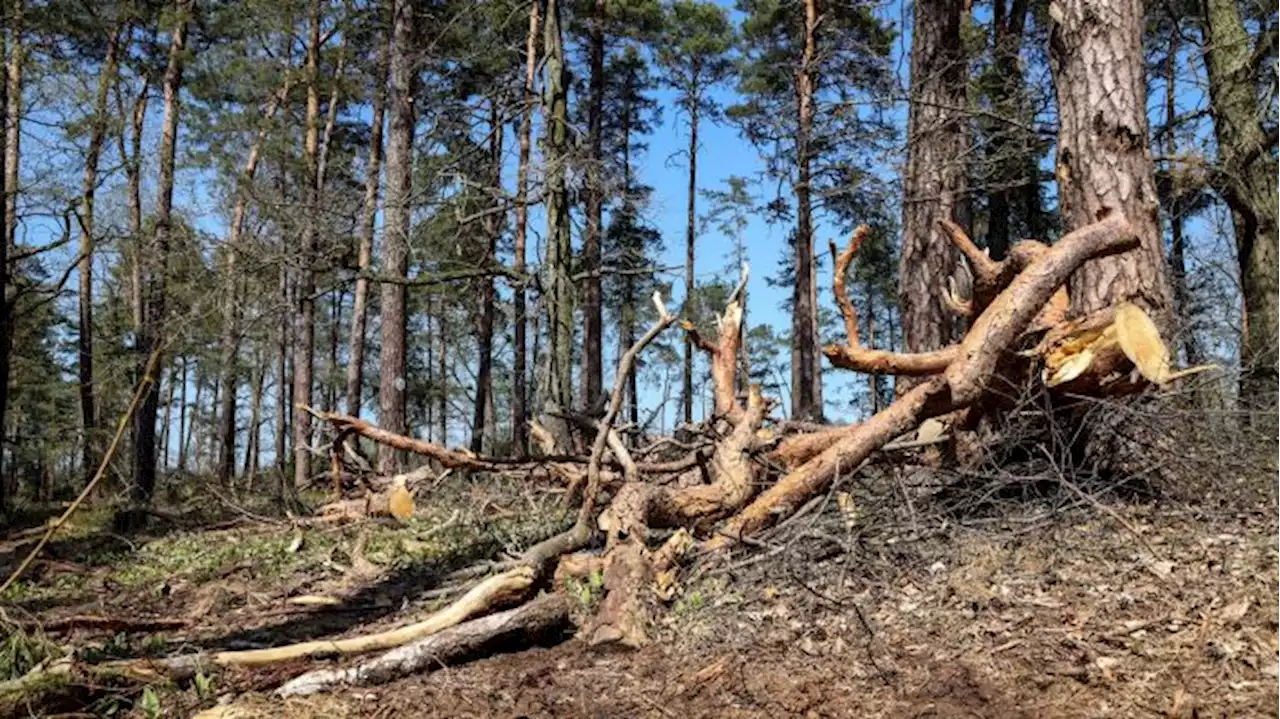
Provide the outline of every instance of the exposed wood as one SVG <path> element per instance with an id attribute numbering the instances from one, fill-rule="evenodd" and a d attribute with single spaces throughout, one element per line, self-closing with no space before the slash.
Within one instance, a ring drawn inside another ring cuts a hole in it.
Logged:
<path id="1" fill-rule="evenodd" d="M 276 691 L 279 696 L 307 695 L 348 686 L 363 686 L 385 683 L 401 677 L 459 663 L 473 657 L 483 656 L 508 648 L 523 648 L 545 641 L 557 641 L 568 624 L 568 602 L 562 594 L 548 594 L 537 598 L 517 608 L 475 619 L 393 650 L 379 657 L 348 669 L 316 670 L 294 678 Z"/>

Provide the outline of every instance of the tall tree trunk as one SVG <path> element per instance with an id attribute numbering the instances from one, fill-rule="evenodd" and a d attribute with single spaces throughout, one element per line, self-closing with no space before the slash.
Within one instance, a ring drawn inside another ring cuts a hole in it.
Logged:
<path id="1" fill-rule="evenodd" d="M 127 114 L 121 98 L 117 96 L 122 129 L 118 136 L 120 153 L 127 180 L 127 199 L 130 233 L 130 240 L 127 256 L 129 271 L 129 302 L 131 313 L 132 330 L 135 338 L 141 338 L 143 320 L 142 289 L 142 270 L 144 259 L 143 221 L 141 199 L 141 181 L 142 169 L 141 148 L 142 136 L 148 105 L 150 78 L 144 75 L 142 87 Z M 124 128 L 127 123 L 130 138 L 126 144 Z"/>
<path id="2" fill-rule="evenodd" d="M 282 484 L 281 489 L 285 489 L 288 452 L 288 389 L 291 385 L 289 379 L 287 361 L 290 348 L 287 314 L 289 304 L 289 274 L 286 262 L 282 260 L 279 269 L 279 288 L 281 307 L 285 314 L 282 318 L 283 324 L 277 347 L 276 364 L 277 392 L 274 433 L 275 443 L 275 457 Z"/>
<path id="3" fill-rule="evenodd" d="M 315 332 L 315 306 L 314 295 L 315 281 L 316 227 L 315 214 L 319 208 L 319 119 L 320 97 L 318 66 L 321 43 L 321 2 L 312 0 L 311 5 L 305 72 L 307 84 L 307 104 L 304 119 L 305 126 L 304 145 L 307 190 L 301 234 L 299 268 L 295 285 L 297 304 L 294 320 L 293 373 L 293 404 L 312 405 Z M 305 411 L 294 411 L 292 421 L 294 460 L 294 487 L 303 487 L 311 480 L 311 415 Z"/>
<path id="4" fill-rule="evenodd" d="M 1192 324 L 1189 320 L 1190 300 L 1187 284 L 1184 229 L 1184 210 L 1178 173 L 1170 164 L 1167 174 L 1167 196 L 1164 200 L 1170 227 L 1170 268 L 1175 310 L 1184 321 L 1181 330 L 1181 343 L 1189 365 L 1201 364 L 1201 354 Z M 1173 159 L 1178 151 L 1176 136 L 1177 112 L 1176 101 L 1178 89 L 1177 74 L 1177 60 L 1181 27 L 1175 26 L 1169 34 L 1169 45 L 1164 64 L 1165 96 L 1165 116 L 1164 155 Z"/>
<path id="5" fill-rule="evenodd" d="M 148 255 L 144 275 L 147 289 L 143 307 L 144 320 L 138 356 L 139 376 L 144 372 L 150 355 L 160 351 L 165 329 L 165 283 L 167 278 L 170 237 L 172 230 L 172 211 L 177 133 L 179 123 L 180 97 L 187 30 L 192 0 L 175 0 L 176 16 L 163 83 L 164 111 L 161 133 L 160 163 L 155 220 L 155 243 Z M 159 389 L 154 383 L 146 394 L 134 421 L 134 501 L 140 505 L 149 503 L 155 488 L 156 470 L 155 436 Z"/>
<path id="6" fill-rule="evenodd" d="M 176 357 L 174 363 L 166 370 L 161 370 L 157 377 L 157 383 L 162 385 L 161 390 L 165 392 L 164 413 L 161 424 L 159 456 L 159 466 L 166 471 L 169 467 L 169 460 L 172 444 L 172 412 L 175 398 L 177 366 Z"/>
<path id="7" fill-rule="evenodd" d="M 220 352 L 220 383 L 224 388 L 218 419 L 218 446 L 217 477 L 220 482 L 229 482 L 233 475 L 236 440 L 237 378 L 237 349 L 240 339 L 239 327 L 241 312 L 239 301 L 243 285 L 235 271 L 248 207 L 249 191 L 258 166 L 269 123 L 288 96 L 290 84 L 286 67 L 286 80 L 264 109 L 263 120 L 251 145 L 236 188 L 236 195 L 225 253 L 223 323 Z"/>
<path id="8" fill-rule="evenodd" d="M 390 120 L 387 151 L 387 183 L 384 212 L 385 226 L 382 253 L 382 272 L 394 278 L 407 278 L 412 182 L 412 149 L 415 121 L 415 112 L 412 95 L 414 70 L 413 21 L 413 4 L 407 0 L 394 0 L 393 35 L 390 62 L 391 84 Z M 385 430 L 402 434 L 405 428 L 406 340 L 405 285 L 385 282 L 381 289 L 381 331 L 382 335 L 379 404 L 379 423 Z M 393 449 L 379 446 L 379 469 L 384 473 L 393 473 L 399 469 L 400 458 Z"/>
<path id="9" fill-rule="evenodd" d="M 477 330 L 477 343 L 478 363 L 474 413 L 470 449 L 479 455 L 484 449 L 487 428 L 492 418 L 493 381 L 492 372 L 492 355 L 495 318 L 495 290 L 493 276 L 486 276 L 480 280 L 481 309 Z M 489 135 L 490 189 L 494 198 L 495 210 L 501 208 L 502 156 L 502 138 L 504 126 L 499 110 L 498 98 L 490 97 Z M 483 220 L 486 243 L 483 263 L 486 268 L 496 264 L 497 243 L 501 227 L 498 214 L 493 212 Z"/>
<path id="10" fill-rule="evenodd" d="M 0 289 L 4 293 L 0 305 L 0 324 L 4 325 L 0 333 L 0 441 L 5 434 L 15 318 L 14 309 L 9 299 L 9 278 L 8 257 L 13 248 L 16 228 L 16 205 L 18 166 L 18 142 L 21 99 L 21 69 L 23 49 L 21 30 L 22 0 L 15 0 L 9 20 L 9 32 L 3 57 L 7 57 L 3 94 L 4 127 L 0 134 L 4 136 L 0 142 L 3 167 L 0 167 L 0 178 L 3 182 L 3 208 L 0 213 L 5 236 L 0 242 L 4 247 L 4 268 L 1 277 L 4 281 Z M 16 490 L 0 462 L 0 510 L 8 508 L 11 492 Z M 10 465 L 9 472 L 16 468 Z"/>
<path id="11" fill-rule="evenodd" d="M 443 295 L 438 299 L 437 320 L 439 347 L 437 357 L 436 376 L 434 384 L 437 402 L 436 418 L 438 429 L 438 442 L 442 445 L 448 445 L 448 407 L 449 387 L 447 361 L 449 348 L 445 301 Z"/>
<path id="12" fill-rule="evenodd" d="M 528 174 L 532 143 L 533 125 L 534 89 L 536 66 L 536 40 L 539 22 L 539 0 L 534 0 L 530 5 L 529 29 L 526 40 L 526 67 L 523 91 L 523 106 L 519 140 L 519 158 L 515 207 L 514 250 L 514 269 L 519 278 L 514 295 L 514 344 L 512 398 L 512 432 L 514 451 L 517 456 L 528 455 L 527 364 L 527 284 L 525 279 L 528 212 Z"/>
<path id="13" fill-rule="evenodd" d="M 581 399 L 583 410 L 593 414 L 602 404 L 603 361 L 602 333 L 601 280 L 599 273 L 601 258 L 602 215 L 604 200 L 602 177 L 603 155 L 601 125 L 604 97 L 604 73 L 606 0 L 594 0 L 592 15 L 589 21 L 589 64 L 588 149 L 586 191 L 586 228 L 583 251 L 583 270 L 587 273 L 583 290 L 583 341 L 582 352 Z"/>
<path id="14" fill-rule="evenodd" d="M 923 352 L 949 345 L 953 338 L 952 319 L 942 297 L 948 279 L 957 268 L 956 252 L 936 224 L 939 219 L 954 219 L 965 191 L 965 170 L 962 160 L 966 146 L 965 117 L 967 71 L 960 32 L 966 3 L 962 0 L 915 3 L 911 58 L 911 86 L 908 126 L 908 152 L 904 183 L 903 223 L 898 296 L 906 352 Z M 909 385 L 900 378 L 897 384 L 900 393 Z"/>
<path id="15" fill-rule="evenodd" d="M 989 162 L 992 167 L 992 187 L 988 194 L 988 220 L 987 246 L 991 257 L 996 260 L 1004 260 L 1010 243 L 1012 200 L 1025 190 L 1017 185 L 1024 182 L 1034 183 L 1034 179 L 1021 177 L 1027 166 L 1016 145 L 1010 142 L 1013 130 L 1006 123 L 994 127 L 988 151 Z M 1012 118 L 1021 118 L 1020 96 L 1023 79 L 1018 59 L 1028 8 L 1028 0 L 1010 0 L 1006 10 L 1006 0 L 994 0 L 993 7 L 992 30 L 994 64 L 997 75 L 992 92 L 992 103 L 999 113 Z"/>
<path id="16" fill-rule="evenodd" d="M 811 139 L 816 89 L 818 82 L 816 36 L 820 19 L 816 0 L 804 0 L 805 21 L 803 53 L 796 77 L 798 117 L 796 141 L 797 179 L 794 188 L 797 204 L 797 224 L 795 240 L 795 283 L 793 295 L 792 340 L 793 349 L 792 394 L 791 416 L 800 420 L 821 420 L 822 413 L 816 331 L 816 301 L 811 192 Z"/>
<path id="17" fill-rule="evenodd" d="M 364 206 L 362 211 L 357 263 L 360 275 L 356 282 L 353 306 L 346 379 L 346 410 L 348 414 L 359 417 L 362 408 L 363 370 L 367 326 L 369 281 L 366 275 L 370 270 L 377 217 L 383 144 L 384 111 L 387 93 L 387 71 L 390 33 L 383 27 L 378 44 L 378 56 L 375 68 L 369 153 L 366 169 Z"/>
<path id="18" fill-rule="evenodd" d="M 1070 279 L 1071 312 L 1078 317 L 1128 300 L 1137 303 L 1149 312 L 1163 331 L 1169 328 L 1170 293 L 1157 214 L 1158 205 L 1154 182 L 1154 169 L 1147 140 L 1146 95 L 1142 48 L 1143 13 L 1141 4 L 1123 0 L 1054 0 L 1049 8 L 1052 18 L 1050 63 L 1057 92 L 1060 123 L 1056 172 L 1064 229 L 1075 229 L 1093 222 L 1106 210 L 1122 211 L 1141 242 L 1138 250 L 1086 262 Z"/>
<path id="19" fill-rule="evenodd" d="M 80 228 L 78 360 L 80 406 L 83 431 L 82 450 L 82 469 L 87 484 L 96 468 L 97 441 L 93 356 L 93 253 L 95 242 L 95 195 L 98 182 L 99 162 L 107 128 L 107 105 L 110 91 L 115 82 L 118 68 L 118 50 L 123 28 L 117 25 L 109 36 L 94 104 L 94 111 L 86 157 L 81 196 Z"/>
<path id="20" fill-rule="evenodd" d="M 697 158 L 700 104 L 698 100 L 700 95 L 696 82 L 699 72 L 698 61 L 695 57 L 691 76 L 695 78 L 695 86 L 690 92 L 689 119 L 690 134 L 688 148 L 689 165 L 686 216 L 685 269 L 685 301 L 691 312 L 695 294 L 696 195 L 697 191 Z M 693 388 L 694 346 L 692 336 L 685 332 L 682 383 L 683 417 L 685 424 L 693 423 Z"/>
<path id="21" fill-rule="evenodd" d="M 546 177 L 547 253 L 545 262 L 547 274 L 544 296 L 547 317 L 549 354 L 546 401 L 548 410 L 546 424 L 555 439 L 557 451 L 568 451 L 568 425 L 554 413 L 570 409 L 572 400 L 572 364 L 574 324 L 573 300 L 570 274 L 571 250 L 565 164 L 568 160 L 567 70 L 561 26 L 559 0 L 547 0 L 544 42 L 546 72 L 545 103 L 547 134 L 545 141 Z"/>
<path id="22" fill-rule="evenodd" d="M 1268 140 L 1259 121 L 1264 115 L 1254 81 L 1257 62 L 1235 0 L 1204 0 L 1205 59 L 1209 77 L 1210 96 L 1222 175 L 1221 191 L 1232 211 L 1245 313 L 1245 331 L 1242 339 L 1240 395 L 1245 406 L 1255 409 L 1269 409 L 1273 419 L 1277 402 L 1277 324 L 1280 320 L 1280 303 L 1277 296 L 1278 276 L 1277 180 L 1273 152 L 1274 138 Z"/>
<path id="23" fill-rule="evenodd" d="M 12 313 L 9 298 L 10 275 L 9 270 L 9 249 L 7 241 L 0 241 L 0 443 L 7 439 L 7 418 L 12 339 L 12 328 L 10 320 Z M 5 466 L 4 452 L 0 450 L 0 512 L 6 512 L 12 503 L 7 478 L 9 468 Z M 0 130 L 0 197 L 7 197 L 8 192 L 6 158 L 6 133 Z M 8 217 L 6 203 L 0 201 L 0 227 L 7 227 Z M 7 83 L 0 83 L 0 107 L 7 107 Z M 0 31 L 0 59 L 6 55 L 7 37 Z"/>

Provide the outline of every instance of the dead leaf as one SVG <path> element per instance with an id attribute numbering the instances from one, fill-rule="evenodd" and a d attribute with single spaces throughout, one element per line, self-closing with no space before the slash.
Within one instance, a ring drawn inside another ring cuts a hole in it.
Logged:
<path id="1" fill-rule="evenodd" d="M 301 529 L 295 531 L 293 539 L 287 547 L 286 552 L 291 554 L 297 552 L 302 548 L 304 541 L 304 535 Z"/>
<path id="2" fill-rule="evenodd" d="M 917 432 L 917 441 L 922 442 L 934 441 L 941 437 L 945 430 L 945 424 L 940 420 L 936 418 L 932 418 L 924 421 L 920 426 Z"/>
<path id="3" fill-rule="evenodd" d="M 392 516 L 403 522 L 411 518 L 415 510 L 414 498 L 405 485 L 403 478 L 398 477 L 396 482 L 390 490 L 389 503 L 389 510 Z"/>
<path id="4" fill-rule="evenodd" d="M 1236 622 L 1243 618 L 1247 613 L 1251 606 L 1251 599 L 1248 597 L 1229 605 L 1222 610 L 1220 616 L 1224 622 Z"/>

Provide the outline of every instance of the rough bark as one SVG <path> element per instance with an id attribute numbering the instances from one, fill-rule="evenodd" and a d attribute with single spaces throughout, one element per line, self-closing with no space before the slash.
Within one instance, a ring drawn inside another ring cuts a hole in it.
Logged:
<path id="1" fill-rule="evenodd" d="M 694 99 L 689 105 L 689 122 L 690 132 L 688 150 L 689 162 L 687 207 L 686 212 L 685 272 L 685 303 L 691 303 L 695 295 L 696 194 L 697 190 L 697 157 L 700 103 L 696 83 L 690 95 Z M 682 378 L 683 419 L 686 424 L 693 423 L 693 364 L 694 340 L 692 334 L 686 334 Z M 695 67 L 691 74 L 696 78 L 698 74 L 695 59 Z"/>
<path id="2" fill-rule="evenodd" d="M 412 185 L 412 147 L 416 114 L 412 98 L 415 49 L 413 42 L 414 6 L 409 0 L 394 0 L 392 44 L 390 63 L 391 80 L 390 115 L 386 164 L 387 178 L 384 213 L 385 227 L 382 248 L 382 270 L 397 278 L 407 277 Z M 405 288 L 403 284 L 387 283 L 381 287 L 381 357 L 379 399 L 379 423 L 383 428 L 402 434 L 405 428 L 406 338 Z M 394 452 L 380 447 L 379 470 L 385 474 L 393 474 L 399 469 L 399 456 Z"/>
<path id="3" fill-rule="evenodd" d="M 898 296 L 905 350 L 910 353 L 927 353 L 946 347 L 956 336 L 943 296 L 947 278 L 955 272 L 958 259 L 936 221 L 954 217 L 966 191 L 964 158 L 966 141 L 965 120 L 967 71 L 960 31 L 966 4 L 961 0 L 915 3 L 911 56 L 911 83 L 908 126 L 907 160 L 904 179 L 903 227 Z M 899 381 L 900 391 L 911 383 Z"/>
<path id="4" fill-rule="evenodd" d="M 4 435 L 3 429 L 7 424 L 12 338 L 12 328 L 10 320 L 12 313 L 9 298 L 9 281 L 10 275 L 8 267 L 9 249 L 7 238 L 1 238 L 0 243 L 0 440 Z M 0 512 L 7 511 L 12 503 L 3 453 L 0 453 Z M 0 197 L 6 197 L 9 191 L 7 180 L 6 154 L 7 134 L 0 129 Z M 0 227 L 6 226 L 8 221 L 7 203 L 0 202 Z M 7 107 L 7 83 L 0 83 L 0 107 Z M 0 31 L 0 58 L 5 55 L 7 40 L 4 33 Z"/>
<path id="5" fill-rule="evenodd" d="M 1259 121 L 1266 114 L 1260 103 L 1254 80 L 1257 61 L 1235 0 L 1204 0 L 1205 63 L 1208 69 L 1210 96 L 1219 156 L 1222 192 L 1232 211 L 1246 322 L 1242 340 L 1240 396 L 1247 408 L 1268 409 L 1274 418 L 1277 399 L 1277 326 L 1280 316 L 1278 265 L 1277 180 L 1273 151 L 1275 138 L 1267 138 Z"/>
<path id="6" fill-rule="evenodd" d="M 569 443 L 568 426 L 554 414 L 572 407 L 572 364 L 574 325 L 573 295 L 570 275 L 571 249 L 566 180 L 566 164 L 569 157 L 567 99 L 567 68 L 563 41 L 559 0 L 547 0 L 544 28 L 544 46 L 546 73 L 545 89 L 546 137 L 544 142 L 547 163 L 545 189 L 547 224 L 546 278 L 543 297 L 548 326 L 548 368 L 546 379 L 547 426 L 555 438 L 558 452 L 566 449 Z"/>
<path id="7" fill-rule="evenodd" d="M 529 30 L 526 38 L 525 57 L 526 62 L 523 92 L 523 107 L 519 135 L 519 158 L 515 204 L 514 250 L 514 269 L 521 278 L 525 275 L 528 216 L 528 176 L 532 143 L 535 94 L 536 48 L 539 20 L 539 2 L 530 2 Z M 527 362 L 527 286 L 522 278 L 517 282 L 514 293 L 514 342 L 512 390 L 512 433 L 515 455 L 522 456 L 528 455 Z"/>
<path id="8" fill-rule="evenodd" d="M 304 118 L 304 135 L 305 183 L 306 189 L 298 254 L 293 258 L 297 264 L 295 284 L 297 305 L 293 316 L 293 402 L 309 406 L 312 402 L 315 334 L 315 295 L 316 213 L 319 209 L 319 123 L 320 95 L 318 65 L 321 46 L 321 6 L 319 0 L 311 0 L 309 14 L 309 33 L 304 71 L 307 85 L 307 100 Z M 309 484 L 311 473 L 311 416 L 304 412 L 294 412 L 292 424 L 295 488 Z"/>
<path id="9" fill-rule="evenodd" d="M 17 199 L 20 192 L 20 149 L 22 128 L 23 98 L 23 79 L 27 49 L 23 37 L 25 21 L 25 0 L 11 0 L 8 10 L 9 42 L 5 81 L 7 85 L 5 113 L 5 124 L 6 140 L 4 149 L 6 158 L 4 170 L 6 174 L 5 212 L 5 230 L 7 242 L 10 248 L 16 247 L 17 214 Z"/>
<path id="10" fill-rule="evenodd" d="M 365 196 L 361 219 L 357 263 L 360 274 L 355 285 L 346 377 L 346 413 L 359 417 L 362 405 L 364 355 L 367 328 L 369 281 L 365 274 L 370 270 L 377 217 L 382 156 L 384 115 L 387 93 L 387 76 L 389 40 L 384 36 L 378 43 L 378 58 L 375 66 L 369 153 L 366 165 Z"/>
<path id="11" fill-rule="evenodd" d="M 1142 4 L 1120 0 L 1054 0 L 1049 7 L 1052 18 L 1050 63 L 1057 93 L 1060 123 L 1056 169 L 1063 225 L 1076 229 L 1096 221 L 1107 209 L 1125 215 L 1141 243 L 1137 251 L 1089 261 L 1072 277 L 1068 288 L 1073 316 L 1082 317 L 1129 300 L 1146 310 L 1163 330 L 1167 330 L 1171 301 L 1162 240 L 1157 217 L 1158 202 L 1154 184 L 1154 169 L 1147 140 L 1146 89 L 1141 41 L 1143 28 Z"/>
<path id="12" fill-rule="evenodd" d="M 589 25 L 589 53 L 588 155 L 586 169 L 586 230 L 584 238 L 582 268 L 587 274 L 583 284 L 583 333 L 581 387 L 581 407 L 588 413 L 595 412 L 603 391 L 603 334 L 600 267 L 601 257 L 602 213 L 604 204 L 602 135 L 601 125 L 604 97 L 605 16 L 606 0 L 594 0 Z"/>
<path id="13" fill-rule="evenodd" d="M 821 379 L 816 332 L 816 298 L 811 189 L 811 139 L 816 88 L 819 83 L 817 75 L 816 38 L 820 19 L 816 0 L 804 0 L 805 17 L 803 54 L 795 77 L 798 114 L 796 142 L 797 178 L 794 188 L 797 205 L 797 223 L 795 241 L 795 284 L 793 296 L 792 336 L 792 418 L 799 420 L 819 420 L 823 414 L 820 392 Z"/>
<path id="14" fill-rule="evenodd" d="M 493 370 L 493 345 L 496 310 L 496 295 L 493 276 L 488 276 L 480 280 L 480 314 L 476 329 L 478 364 L 470 450 L 477 453 L 484 451 L 486 442 L 493 443 L 489 431 L 492 425 Z M 497 261 L 497 244 L 501 228 L 496 210 L 501 210 L 500 193 L 502 174 L 504 124 L 499 109 L 499 100 L 493 95 L 490 99 L 489 130 L 489 186 L 495 202 L 492 213 L 483 220 L 483 230 L 485 235 L 484 266 L 493 266 Z"/>
<path id="15" fill-rule="evenodd" d="M 79 282 L 78 369 L 80 404 L 83 433 L 82 444 L 82 464 L 86 482 L 90 480 L 96 464 L 97 444 L 97 417 L 94 382 L 93 321 L 93 254 L 95 243 L 95 203 L 100 158 L 107 131 L 109 93 L 117 80 L 119 47 L 123 28 L 117 24 L 108 38 L 94 103 L 81 192 Z"/>
<path id="16" fill-rule="evenodd" d="M 1010 142 L 1013 130 L 1009 127 L 995 127 L 990 142 L 988 156 L 992 169 L 992 187 L 988 193 L 988 228 L 986 245 L 992 258 L 998 261 L 1004 258 L 1011 244 L 1010 229 L 1011 207 L 1018 196 L 1027 192 L 1027 185 L 1035 186 L 1035 179 L 1024 177 L 1027 163 L 1015 144 Z M 992 92 L 992 104 L 998 112 L 1010 117 L 1021 117 L 1021 103 L 1019 98 L 1024 80 L 1019 63 L 1019 57 L 1029 4 L 1028 0 L 1010 0 L 1006 7 L 1006 0 L 995 0 L 993 4 L 992 30 L 993 60 L 997 75 Z"/>
<path id="17" fill-rule="evenodd" d="M 163 345 L 165 326 L 165 289 L 172 222 L 172 211 L 177 133 L 179 123 L 180 99 L 188 21 L 192 0 L 177 0 L 175 4 L 176 17 L 171 36 L 167 65 L 163 81 L 164 108 L 161 132 L 154 245 L 148 253 L 144 275 L 147 290 L 143 298 L 143 323 L 139 343 L 139 374 L 145 374 L 146 359 Z M 134 420 L 134 484 L 131 497 L 138 504 L 148 504 L 155 488 L 156 474 L 156 457 L 155 446 L 159 388 L 153 384 L 145 394 L 141 407 Z"/>

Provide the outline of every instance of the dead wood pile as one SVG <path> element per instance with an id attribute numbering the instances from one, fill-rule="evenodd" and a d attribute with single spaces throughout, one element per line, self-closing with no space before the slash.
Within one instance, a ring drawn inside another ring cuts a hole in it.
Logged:
<path id="1" fill-rule="evenodd" d="M 860 345 L 856 311 L 845 288 L 845 275 L 868 230 L 860 227 L 837 258 L 833 291 L 846 326 L 846 342 L 823 349 L 833 366 L 860 372 L 921 377 L 922 381 L 868 421 L 850 427 L 768 426 L 772 403 L 755 385 L 744 389 L 738 373 L 747 268 L 718 320 L 716 337 L 703 337 L 689 321 L 681 325 L 710 361 L 716 412 L 693 441 L 659 440 L 646 447 L 631 447 L 616 427 L 628 378 L 642 349 L 677 321 L 655 293 L 658 321 L 621 357 L 604 417 L 575 419 L 592 443 L 586 456 L 488 457 L 394 434 L 353 416 L 318 413 L 336 432 L 332 463 L 335 481 L 350 459 L 347 439 L 356 436 L 426 458 L 429 467 L 392 480 L 370 483 L 367 497 L 337 501 L 327 509 L 341 516 L 412 513 L 412 491 L 438 472 L 516 473 L 565 483 L 571 499 L 582 495 L 573 527 L 536 545 L 428 620 L 382 634 L 244 652 L 112 664 L 101 669 L 138 675 L 184 675 L 197 666 L 225 667 L 387 649 L 393 652 L 349 669 L 313 672 L 283 688 L 281 692 L 314 692 L 345 684 L 383 681 L 506 639 L 533 636 L 564 623 L 564 602 L 536 598 L 542 590 L 555 594 L 567 577 L 600 573 L 605 594 L 596 614 L 579 629 L 589 642 L 639 646 L 648 641 L 651 598 L 670 599 L 681 559 L 694 546 L 703 554 L 727 550 L 794 513 L 841 474 L 853 472 L 873 454 L 936 417 L 955 434 L 1002 406 L 996 389 L 1037 376 L 1054 391 L 1106 395 L 1131 392 L 1178 378 L 1155 328 L 1142 310 L 1127 304 L 1084 317 L 1067 317 L 1066 281 L 1086 260 L 1133 250 L 1139 244 L 1124 217 L 1114 213 L 1049 245 L 1028 240 L 1017 244 L 1003 262 L 992 261 L 954 224 L 942 223 L 953 244 L 967 260 L 974 279 L 971 296 L 950 295 L 949 306 L 968 320 L 969 330 L 959 344 L 923 354 L 895 353 Z"/>

